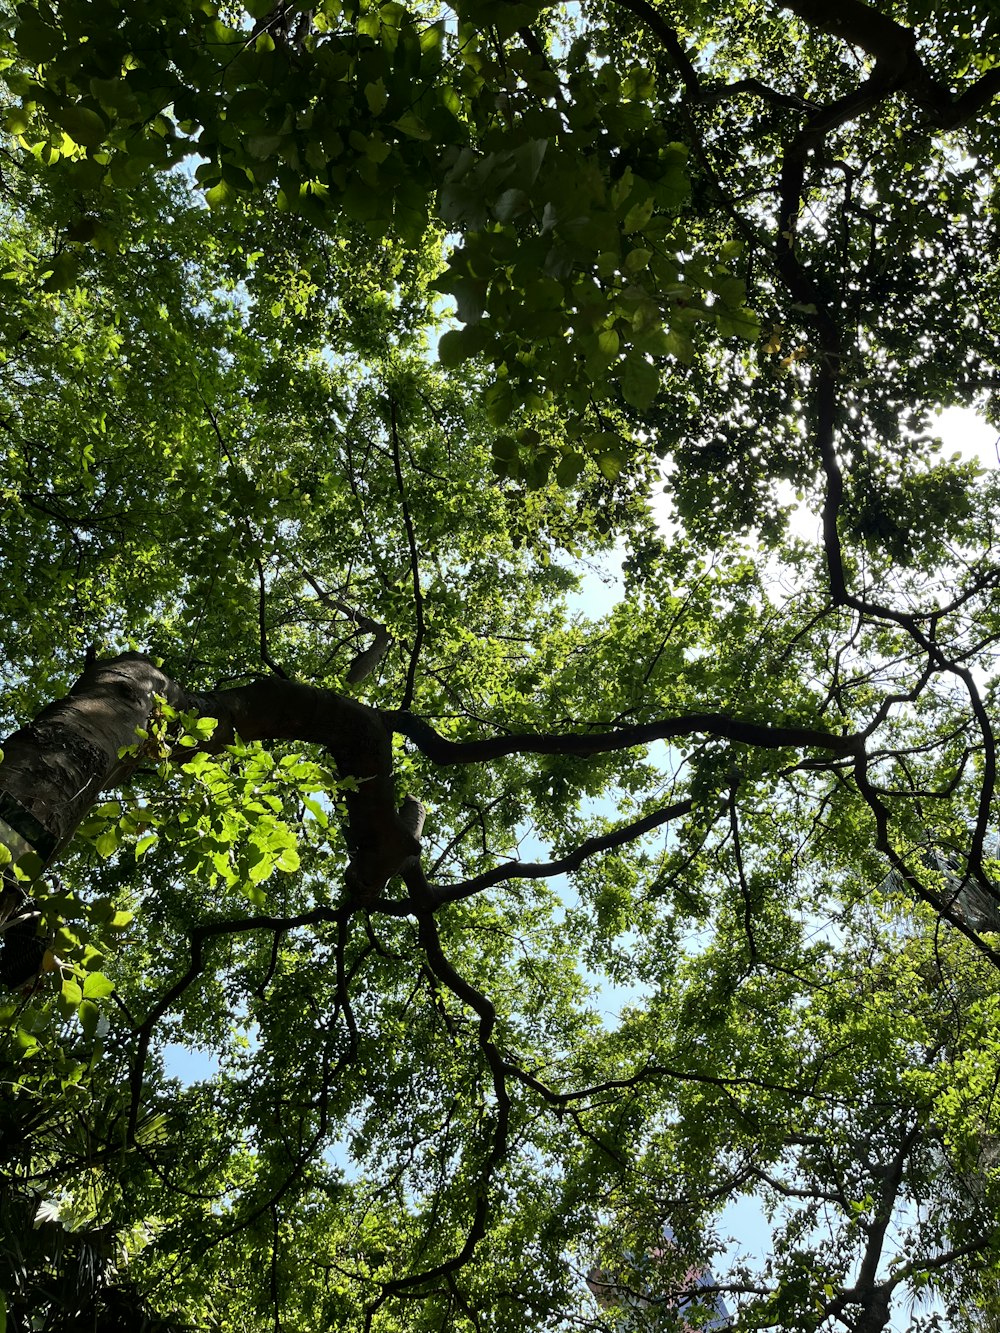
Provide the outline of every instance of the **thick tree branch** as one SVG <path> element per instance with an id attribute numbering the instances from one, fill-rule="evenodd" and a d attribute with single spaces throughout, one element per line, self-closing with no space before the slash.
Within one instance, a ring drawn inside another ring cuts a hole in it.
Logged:
<path id="1" fill-rule="evenodd" d="M 823 0 L 782 0 L 782 7 L 790 10 L 811 26 L 834 35 L 865 51 L 876 60 L 876 70 L 868 84 L 873 92 L 877 82 L 882 90 L 880 97 L 897 90 L 905 92 L 931 119 L 936 128 L 944 130 L 954 129 L 968 121 L 1000 94 L 1000 69 L 990 69 L 957 97 L 949 88 L 931 75 L 919 56 L 914 32 L 859 0 L 845 0 L 833 6 Z"/>
<path id="2" fill-rule="evenodd" d="M 409 736 L 430 759 L 441 764 L 484 762 L 514 753 L 586 755 L 624 750 L 652 742 L 703 733 L 765 748 L 807 747 L 846 757 L 857 749 L 857 739 L 810 728 L 770 727 L 715 713 L 695 714 L 600 733 L 491 736 L 478 741 L 452 742 L 440 736 L 429 724 L 405 711 L 381 712 L 334 692 L 275 677 L 207 694 L 188 693 L 143 655 L 131 653 L 106 662 L 90 662 L 70 693 L 47 707 L 36 720 L 8 739 L 0 787 L 10 806 L 7 822 L 50 859 L 69 837 L 100 791 L 125 780 L 145 759 L 135 740 L 148 730 L 160 697 L 174 708 L 218 719 L 218 726 L 205 748 L 217 752 L 234 740 L 295 740 L 325 746 L 348 785 L 345 795 L 351 855 L 345 882 L 358 903 L 375 903 L 389 881 L 419 856 L 422 808 L 411 798 L 397 811 L 392 763 L 392 731 Z M 574 869 L 588 856 L 621 844 L 685 809 L 684 803 L 596 841 L 590 840 L 564 861 L 565 869 Z M 481 888 L 510 876 L 510 869 L 499 868 L 474 885 Z M 561 872 L 558 868 L 539 867 L 522 872 L 521 878 Z"/>
<path id="3" fill-rule="evenodd" d="M 830 33 L 864 50 L 878 61 L 883 61 L 901 73 L 916 57 L 916 45 L 913 33 L 885 15 L 858 0 L 841 0 L 835 7 L 824 0 L 781 0 L 781 7 L 790 10 L 811 26 Z"/>
<path id="4" fill-rule="evenodd" d="M 382 714 L 389 729 L 410 739 L 431 760 L 442 765 L 480 763 L 515 754 L 566 755 L 587 758 L 595 754 L 617 752 L 646 745 L 658 740 L 669 740 L 696 735 L 704 735 L 768 749 L 813 748 L 844 756 L 856 753 L 858 738 L 813 728 L 772 726 L 742 720 L 717 712 L 695 713 L 603 732 L 561 734 L 545 733 L 515 733 L 467 741 L 452 741 L 442 736 L 426 721 L 405 710 L 387 710 Z"/>
<path id="5" fill-rule="evenodd" d="M 378 667 L 393 642 L 392 637 L 385 625 L 374 621 L 343 600 L 322 587 L 309 570 L 300 566 L 300 571 L 320 601 L 332 609 L 340 612 L 356 623 L 360 629 L 372 633 L 374 637 L 372 644 L 356 655 L 348 667 L 346 675 L 347 682 L 352 685 L 361 683 Z"/>

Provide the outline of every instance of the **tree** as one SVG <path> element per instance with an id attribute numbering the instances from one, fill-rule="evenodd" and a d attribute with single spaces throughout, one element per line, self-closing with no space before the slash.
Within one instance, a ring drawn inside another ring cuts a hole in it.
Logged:
<path id="1" fill-rule="evenodd" d="M 989 6 L 737 3 L 457 6 L 52 2 L 7 12 L 2 334 L 6 724 L 0 791 L 10 857 L 1 969 L 54 967 L 5 1004 L 1 1283 L 10 1327 L 474 1329 L 669 1326 L 687 1276 L 709 1264 L 742 1326 L 876 1331 L 922 1290 L 938 1298 L 912 1325 L 975 1327 L 1000 1276 L 994 1164 L 999 947 L 988 925 L 995 878 L 996 477 L 938 450 L 933 413 L 954 403 L 993 413 L 997 31 Z M 747 1193 L 772 1213 L 773 1251 L 756 1267 L 722 1254 L 725 1203 Z M 624 595 L 605 617 L 572 608 L 580 571 L 618 547 Z M 165 1062 L 174 1041 L 214 1053 L 218 1073 L 183 1085 Z M 597 1266 L 638 1299 L 601 1310 L 585 1282 Z M 819 520 L 814 542 L 790 525 L 796 495 Z M 622 1013 L 600 1020 L 607 987 L 622 987 Z"/>

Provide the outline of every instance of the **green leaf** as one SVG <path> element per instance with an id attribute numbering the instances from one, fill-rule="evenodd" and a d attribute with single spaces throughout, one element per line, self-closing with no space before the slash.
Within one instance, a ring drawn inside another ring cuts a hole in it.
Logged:
<path id="1" fill-rule="evenodd" d="M 32 123 L 31 116 L 26 109 L 14 108 L 5 114 L 2 122 L 5 130 L 10 134 L 15 136 L 23 134 L 28 130 Z"/>
<path id="2" fill-rule="evenodd" d="M 94 110 L 79 103 L 72 103 L 59 108 L 55 114 L 57 121 L 75 142 L 86 147 L 96 147 L 104 141 L 108 128 L 102 116 Z"/>
<path id="3" fill-rule="evenodd" d="M 598 335 L 598 343 L 601 353 L 609 360 L 613 358 L 618 352 L 620 344 L 620 339 L 618 333 L 613 329 L 607 329 L 601 331 Z"/>
<path id="4" fill-rule="evenodd" d="M 115 986 L 113 982 L 100 972 L 93 971 L 88 973 L 84 979 L 82 993 L 87 1000 L 95 1000 L 107 998 L 114 992 Z"/>
<path id="5" fill-rule="evenodd" d="M 571 486 L 576 480 L 584 468 L 584 460 L 583 455 L 575 453 L 564 454 L 557 465 L 556 474 L 556 479 L 560 486 Z"/>
<path id="6" fill-rule="evenodd" d="M 421 141 L 428 141 L 432 139 L 432 132 L 421 118 L 411 111 L 408 111 L 390 123 L 403 134 L 410 138 Z"/>
<path id="7" fill-rule="evenodd" d="M 536 138 L 526 142 L 512 154 L 517 167 L 517 178 L 524 188 L 534 184 L 539 175 L 548 147 L 548 141 L 543 138 Z"/>
<path id="8" fill-rule="evenodd" d="M 681 329 L 673 328 L 666 330 L 664 350 L 684 364 L 690 364 L 694 357 L 694 347 L 690 336 Z"/>
<path id="9" fill-rule="evenodd" d="M 15 868 L 15 873 L 18 879 L 29 881 L 37 879 L 41 874 L 43 867 L 43 860 L 36 852 L 30 852 L 18 858 Z"/>
<path id="10" fill-rule="evenodd" d="M 749 342 L 756 341 L 760 335 L 760 323 L 754 312 L 746 308 L 733 311 L 719 311 L 715 313 L 715 322 L 721 336 L 726 337 L 735 336 Z"/>
<path id="11" fill-rule="evenodd" d="M 293 846 L 289 846 L 284 848 L 279 854 L 275 863 L 278 869 L 286 873 L 292 873 L 300 868 L 300 858 L 298 850 Z"/>
<path id="12" fill-rule="evenodd" d="M 531 207 L 530 199 L 524 190 L 520 188 L 512 188 L 503 192 L 492 207 L 497 220 L 503 223 L 511 222 L 515 218 L 529 211 Z"/>
<path id="13" fill-rule="evenodd" d="M 214 209 L 223 207 L 238 197 L 237 192 L 228 179 L 222 179 L 205 191 L 205 198 L 210 208 Z"/>
<path id="14" fill-rule="evenodd" d="M 257 161 L 264 162 L 276 157 L 287 142 L 286 136 L 279 134 L 261 134 L 259 135 L 248 135 L 245 140 L 245 147 L 250 156 Z M 310 158 L 306 160 L 310 160 L 310 165 L 314 165 Z"/>
<path id="15" fill-rule="evenodd" d="M 373 116 L 379 116 L 387 104 L 388 95 L 384 81 L 381 77 L 376 81 L 367 83 L 364 90 L 366 100 Z"/>
<path id="16" fill-rule="evenodd" d="M 651 219 L 655 204 L 652 197 L 648 196 L 635 203 L 626 213 L 623 224 L 623 229 L 626 234 L 630 234 L 645 227 Z"/>
<path id="17" fill-rule="evenodd" d="M 641 411 L 648 411 L 660 388 L 660 373 L 656 366 L 636 351 L 631 351 L 626 358 L 622 375 L 622 391 L 627 403 Z"/>
<path id="18" fill-rule="evenodd" d="M 89 999 L 84 998 L 80 1003 L 77 1012 L 78 1020 L 85 1036 L 92 1039 L 96 1033 L 100 1016 L 98 1007 Z"/>
<path id="19" fill-rule="evenodd" d="M 99 835 L 95 840 L 95 848 L 100 856 L 105 859 L 111 856 L 116 850 L 119 844 L 119 836 L 117 828 L 111 828 Z"/>
<path id="20" fill-rule="evenodd" d="M 484 403 L 491 421 L 496 424 L 502 424 L 509 420 L 514 408 L 514 401 L 513 392 L 509 383 L 506 379 L 500 379 L 488 386 L 484 396 Z"/>
<path id="21" fill-rule="evenodd" d="M 388 201 L 377 191 L 360 179 L 354 177 L 348 186 L 343 196 L 343 205 L 348 216 L 358 221 L 369 221 L 381 216 Z"/>
<path id="22" fill-rule="evenodd" d="M 475 324 L 459 330 L 450 330 L 441 336 L 438 346 L 438 357 L 442 366 L 449 367 L 457 366 L 467 359 L 480 353 L 488 345 L 490 338 L 489 330 L 480 324 Z"/>
<path id="23" fill-rule="evenodd" d="M 649 249 L 637 248 L 632 250 L 625 256 L 624 269 L 626 273 L 633 274 L 646 268 L 652 255 Z"/>
<path id="24" fill-rule="evenodd" d="M 276 862 L 274 856 L 269 853 L 265 853 L 262 849 L 251 847 L 246 870 L 247 875 L 251 884 L 258 884 L 270 877 L 274 870 Z"/>
<path id="25" fill-rule="evenodd" d="M 38 1037 L 33 1033 L 29 1032 L 22 1028 L 18 1027 L 16 1031 L 16 1042 L 23 1056 L 27 1058 L 35 1054 L 39 1047 Z"/>
<path id="26" fill-rule="evenodd" d="M 63 34 L 50 25 L 44 22 L 37 10 L 26 6 L 20 7 L 21 19 L 14 32 L 14 36 L 17 48 L 22 58 L 32 65 L 39 64 L 49 60 L 61 50 L 64 43 Z"/>

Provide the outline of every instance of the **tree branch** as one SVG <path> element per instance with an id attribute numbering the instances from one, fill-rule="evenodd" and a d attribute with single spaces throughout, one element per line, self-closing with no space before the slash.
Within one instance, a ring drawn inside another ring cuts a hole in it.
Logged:
<path id="1" fill-rule="evenodd" d="M 362 899 L 377 897 L 406 860 L 418 854 L 419 843 L 396 809 L 390 733 L 377 711 L 337 693 L 272 676 L 241 687 L 203 694 L 188 693 L 143 655 L 129 652 L 109 661 L 91 663 L 66 697 L 49 705 L 36 719 L 5 742 L 0 788 L 46 834 L 50 860 L 71 835 L 100 791 L 126 780 L 145 759 L 136 738 L 147 731 L 159 696 L 174 708 L 218 719 L 218 727 L 203 749 L 217 753 L 239 736 L 244 740 L 297 740 L 324 746 L 332 756 L 341 777 L 349 780 L 344 796 L 348 816 L 351 858 L 345 880 L 349 890 Z"/>
<path id="2" fill-rule="evenodd" d="M 811 26 L 830 33 L 865 51 L 877 61 L 870 86 L 877 77 L 882 97 L 893 91 L 903 91 L 924 111 L 930 115 L 936 128 L 943 130 L 954 129 L 968 121 L 1000 94 L 1000 68 L 990 69 L 958 96 L 930 74 L 918 53 L 916 33 L 859 0 L 841 0 L 834 6 L 823 0 L 782 0 L 782 7 L 790 10 Z"/>
<path id="3" fill-rule="evenodd" d="M 450 886 L 436 886 L 431 890 L 435 906 L 462 900 L 494 885 L 514 879 L 544 879 L 575 871 L 590 857 L 629 843 L 670 821 L 690 813 L 694 805 L 693 800 L 685 799 L 608 833 L 588 838 L 566 856 L 546 863 L 509 862 L 495 867 L 480 875 Z"/>
<path id="4" fill-rule="evenodd" d="M 348 667 L 346 675 L 347 682 L 352 685 L 361 683 L 377 668 L 394 641 L 386 626 L 373 620 L 322 587 L 311 573 L 305 567 L 300 567 L 300 572 L 321 602 L 330 608 L 343 614 L 357 624 L 359 628 L 374 635 L 374 640 L 368 648 L 357 654 Z"/>
<path id="5" fill-rule="evenodd" d="M 416 672 L 424 636 L 423 597 L 420 581 L 419 562 L 415 533 L 406 497 L 405 487 L 402 474 L 395 399 L 389 399 L 393 465 L 409 549 L 416 622 L 415 636 L 410 658 L 402 703 L 402 708 L 409 708 L 413 700 L 416 682 Z"/>
<path id="6" fill-rule="evenodd" d="M 423 1271 L 392 1280 L 385 1285 L 382 1295 L 371 1310 L 372 1315 L 390 1296 L 402 1294 L 413 1288 L 455 1273 L 470 1260 L 479 1242 L 485 1236 L 490 1210 L 490 1188 L 493 1175 L 507 1153 L 511 1103 L 506 1083 L 504 1061 L 492 1038 L 497 1016 L 492 1002 L 458 972 L 443 951 L 434 917 L 427 909 L 419 917 L 419 939 L 434 977 L 479 1016 L 479 1044 L 492 1077 L 495 1108 L 490 1145 L 474 1185 L 472 1218 L 460 1249 L 450 1257 Z"/>
<path id="7" fill-rule="evenodd" d="M 193 928 L 189 936 L 190 960 L 187 969 L 160 997 L 136 1031 L 136 1046 L 129 1079 L 130 1097 L 127 1142 L 133 1144 L 141 1106 L 141 1093 L 150 1042 L 156 1025 L 202 973 L 205 965 L 205 944 L 213 938 L 251 933 L 258 930 L 270 930 L 277 936 L 297 927 L 344 920 L 351 910 L 348 906 L 336 909 L 320 906 L 310 911 L 293 917 L 279 917 L 264 915 L 205 922 Z"/>
<path id="8" fill-rule="evenodd" d="M 451 741 L 442 736 L 426 721 L 405 710 L 385 710 L 382 715 L 388 729 L 412 740 L 423 753 L 434 762 L 444 765 L 486 762 L 514 754 L 570 755 L 582 758 L 639 747 L 660 740 L 669 740 L 701 734 L 769 749 L 796 748 L 816 748 L 841 756 L 855 754 L 859 738 L 812 728 L 772 726 L 742 720 L 717 712 L 694 713 L 605 732 L 560 734 L 548 733 L 516 733 L 466 741 Z"/>
<path id="9" fill-rule="evenodd" d="M 697 100 L 701 93 L 701 85 L 693 65 L 679 38 L 675 29 L 670 26 L 656 8 L 646 0 L 615 0 L 616 4 L 641 20 L 661 43 L 681 77 L 687 94 L 692 100 Z"/>

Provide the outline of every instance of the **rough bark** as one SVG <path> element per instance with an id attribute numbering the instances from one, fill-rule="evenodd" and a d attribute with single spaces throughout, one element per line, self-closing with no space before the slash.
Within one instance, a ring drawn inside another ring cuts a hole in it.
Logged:
<path id="1" fill-rule="evenodd" d="M 36 718 L 9 737 L 3 744 L 4 759 L 0 771 L 0 790 L 9 800 L 7 822 L 49 862 L 67 841 L 101 790 L 125 778 L 140 760 L 119 758 L 120 751 L 137 743 L 137 729 L 148 727 L 157 694 L 176 707 L 184 707 L 184 693 L 145 656 L 128 654 L 109 661 L 92 661 L 65 697 L 48 704 Z"/>

